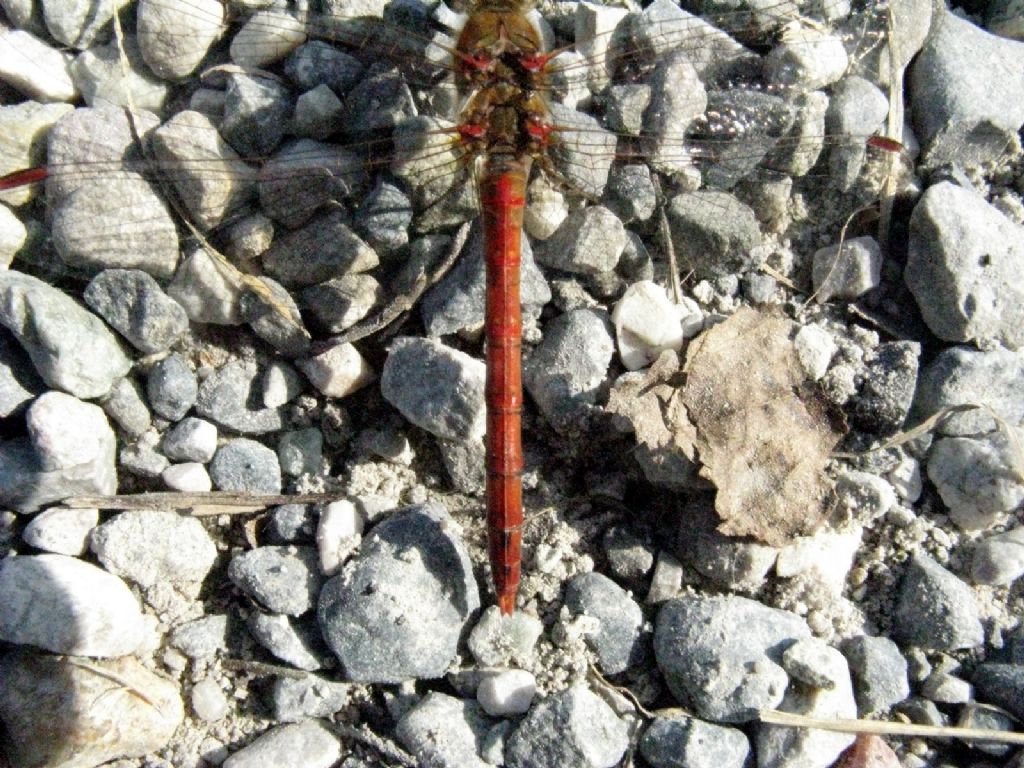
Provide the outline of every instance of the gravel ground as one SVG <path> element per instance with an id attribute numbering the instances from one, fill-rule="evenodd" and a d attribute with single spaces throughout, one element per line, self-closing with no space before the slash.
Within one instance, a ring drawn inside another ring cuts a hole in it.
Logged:
<path id="1" fill-rule="evenodd" d="M 530 188 L 523 253 L 525 510 L 523 581 L 515 614 L 499 616 L 489 582 L 484 515 L 483 257 L 473 186 L 446 130 L 460 103 L 444 72 L 458 15 L 417 0 L 328 2 L 331 16 L 308 17 L 281 2 L 142 0 L 125 15 L 121 46 L 103 12 L 56 1 L 0 0 L 0 174 L 48 161 L 47 183 L 0 192 L 0 536 L 0 746 L 10 767 L 404 766 L 828 768 L 846 751 L 847 765 L 1013 766 L 1022 758 L 1002 743 L 861 737 L 761 723 L 762 711 L 1013 730 L 1024 717 L 1024 647 L 1019 580 L 1024 573 L 1024 386 L 1024 181 L 1019 133 L 1024 112 L 1024 7 L 994 0 L 970 18 L 920 0 L 879 3 L 710 3 L 713 27 L 660 0 L 645 9 L 550 3 L 542 8 L 547 43 L 566 47 L 550 65 L 557 141 Z M 901 153 L 866 138 L 884 132 L 893 83 L 907 65 Z M 95 501 L 97 495 L 230 493 L 236 504 Z M 882 195 L 893 202 L 885 236 L 870 206 Z M 677 259 L 682 292 L 676 296 L 667 253 Z M 383 14 L 388 26 L 338 19 Z"/>

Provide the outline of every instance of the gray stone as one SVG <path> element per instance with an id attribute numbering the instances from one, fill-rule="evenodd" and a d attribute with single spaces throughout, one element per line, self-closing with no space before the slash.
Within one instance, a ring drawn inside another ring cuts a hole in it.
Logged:
<path id="1" fill-rule="evenodd" d="M 397 722 L 395 731 L 399 742 L 422 764 L 444 768 L 486 768 L 489 764 L 482 759 L 479 754 L 487 733 L 493 724 L 476 702 L 460 700 L 441 693 L 431 692 Z"/>
<path id="2" fill-rule="evenodd" d="M 139 442 L 122 447 L 118 455 L 119 468 L 140 477 L 151 478 L 158 478 L 170 464 L 169 460 L 164 456 L 156 451 L 153 445 L 146 442 L 147 433 Z"/>
<path id="3" fill-rule="evenodd" d="M 320 720 L 307 720 L 303 722 L 273 727 L 250 743 L 233 754 L 222 763 L 222 768 L 262 768 L 266 766 L 289 765 L 300 755 L 303 768 L 330 768 L 338 763 L 342 754 L 341 739 Z"/>
<path id="4" fill-rule="evenodd" d="M 810 766 L 830 766 L 855 740 L 855 735 L 812 729 L 795 728 L 763 724 L 758 728 L 756 744 L 758 759 L 766 765 L 780 765 L 791 759 L 794 764 Z M 818 662 L 816 674 L 829 679 L 835 684 L 827 688 L 790 686 L 778 708 L 782 711 L 822 719 L 850 719 L 856 716 L 857 709 L 846 661 L 837 650 L 825 646 Z"/>
<path id="5" fill-rule="evenodd" d="M 847 77 L 834 89 L 826 115 L 826 128 L 830 137 L 838 137 L 829 154 L 830 173 L 834 181 L 840 189 L 847 190 L 853 187 L 866 161 L 868 148 L 862 137 L 873 135 L 881 128 L 888 113 L 889 101 L 885 94 L 871 82 L 861 77 Z"/>
<path id="6" fill-rule="evenodd" d="M 655 549 L 649 536 L 640 536 L 624 525 L 616 525 L 609 528 L 602 537 L 602 543 L 608 563 L 609 569 L 614 577 L 630 586 L 641 584 L 653 568 L 655 563 Z"/>
<path id="7" fill-rule="evenodd" d="M 314 675 L 308 675 L 298 679 L 281 676 L 274 679 L 270 694 L 271 705 L 275 721 L 284 723 L 300 722 L 309 718 L 330 717 L 347 706 L 349 699 L 351 686 L 347 683 L 328 680 Z"/>
<path id="8" fill-rule="evenodd" d="M 286 144 L 263 165 L 259 174 L 259 193 L 261 209 L 268 217 L 293 229 L 306 223 L 320 207 L 331 201 L 343 199 L 351 195 L 366 179 L 365 163 L 359 155 L 345 148 L 308 139 L 300 139 Z M 304 245 L 299 241 L 294 252 L 301 258 L 309 259 L 314 253 L 300 253 Z M 322 239 L 322 245 L 333 246 L 329 231 Z M 310 280 L 314 284 L 327 278 Z"/>
<path id="9" fill-rule="evenodd" d="M 323 582 L 319 569 L 318 557 L 315 548 L 304 546 L 263 546 L 234 556 L 228 566 L 228 576 L 237 587 L 272 612 L 293 616 L 301 616 L 314 607 Z"/>
<path id="10" fill-rule="evenodd" d="M 1020 719 L 1024 718 L 1024 666 L 1013 664 L 1006 664 L 990 662 L 984 662 L 976 667 L 971 681 L 975 687 L 978 700 L 1001 707 Z"/>
<path id="11" fill-rule="evenodd" d="M 14 765 L 97 765 L 121 758 L 137 757 L 163 751 L 185 718 L 178 683 L 147 669 L 133 655 L 111 660 L 60 657 L 21 651 L 6 654 L 0 662 L 0 717 L 9 738 L 7 755 Z M 82 702 L 103 702 L 103 706 L 81 706 Z M 111 717 L 122 727 L 110 728 Z M 123 695 L 127 688 L 133 695 Z"/>
<path id="12" fill-rule="evenodd" d="M 265 532 L 271 543 L 279 544 L 294 543 L 308 543 L 313 541 L 317 525 L 315 512 L 311 505 L 293 504 L 277 506 L 271 512 L 266 526 Z"/>
<path id="13" fill-rule="evenodd" d="M 484 254 L 483 230 L 481 226 L 474 226 L 460 257 L 445 278 L 427 292 L 422 300 L 420 310 L 427 333 L 434 338 L 454 333 L 476 333 L 484 324 L 486 281 L 486 268 Z M 538 268 L 528 238 L 521 239 L 520 295 L 522 315 L 526 323 L 539 318 L 542 309 L 551 299 L 551 291 L 543 274 Z"/>
<path id="14" fill-rule="evenodd" d="M 918 553 L 911 560 L 899 588 L 893 615 L 893 638 L 904 645 L 914 645 L 936 650 L 949 651 L 980 646 L 985 638 L 974 594 L 966 584 L 926 554 Z"/>
<path id="15" fill-rule="evenodd" d="M 724 535 L 716 529 L 721 522 L 708 499 L 699 499 L 687 504 L 679 518 L 679 527 L 673 551 L 680 560 L 717 587 L 753 594 L 763 586 L 768 573 L 775 563 L 778 553 L 778 549 L 754 542 Z"/>
<path id="16" fill-rule="evenodd" d="M 644 84 L 614 84 L 608 89 L 605 99 L 606 118 L 609 128 L 615 131 L 636 136 L 640 135 L 643 128 L 643 115 L 651 100 L 652 90 L 650 85 Z"/>
<path id="17" fill-rule="evenodd" d="M 338 127 L 344 114 L 344 108 L 342 103 L 329 86 L 321 84 L 301 94 L 296 100 L 294 115 L 292 119 L 292 131 L 295 135 L 320 140 L 326 139 L 338 131 Z"/>
<path id="18" fill-rule="evenodd" d="M 8 268 L 15 257 L 25 244 L 28 238 L 29 232 L 19 218 L 4 205 L 0 205 L 0 267 Z"/>
<path id="19" fill-rule="evenodd" d="M 314 427 L 304 429 L 289 431 L 281 433 L 277 449 L 278 457 L 282 472 L 293 477 L 298 477 L 305 474 L 317 475 L 320 471 L 323 458 L 323 436 L 320 430 Z"/>
<path id="20" fill-rule="evenodd" d="M 340 574 L 328 581 L 321 592 L 318 611 L 319 621 L 325 640 L 340 660 L 346 679 L 363 682 L 396 682 L 412 678 L 436 678 L 443 675 L 454 659 L 466 623 L 480 607 L 478 589 L 467 553 L 443 507 L 413 507 L 397 513 L 377 525 L 365 536 L 359 554 L 347 563 Z"/>
<path id="21" fill-rule="evenodd" d="M 97 526 L 99 517 L 97 509 L 56 507 L 44 511 L 35 516 L 22 531 L 22 538 L 25 543 L 37 549 L 52 553 L 73 556 L 79 556 L 87 552 L 89 536 L 93 529 Z"/>
<path id="22" fill-rule="evenodd" d="M 195 374 L 185 359 L 180 354 L 172 354 L 157 362 L 150 371 L 147 379 L 146 390 L 150 406 L 157 414 L 171 421 L 176 421 L 184 417 L 196 402 L 198 387 Z"/>
<path id="23" fill-rule="evenodd" d="M 255 362 L 236 358 L 230 360 L 223 366 L 205 379 L 199 387 L 195 403 L 198 414 L 226 429 L 243 434 L 258 435 L 280 430 L 283 425 L 283 407 L 268 408 L 263 404 L 261 371 Z"/>
<path id="24" fill-rule="evenodd" d="M 265 406 L 269 408 L 275 408 L 288 403 L 292 401 L 303 392 L 303 379 L 296 369 L 283 361 L 277 360 L 270 363 L 264 371 L 262 399 Z"/>
<path id="25" fill-rule="evenodd" d="M 303 287 L 321 283 L 351 273 L 365 272 L 377 266 L 380 261 L 375 251 L 352 231 L 347 220 L 347 214 L 334 210 L 318 215 L 299 229 L 288 232 L 275 240 L 270 249 L 263 254 L 262 263 L 268 273 L 289 288 Z"/>
<path id="26" fill-rule="evenodd" d="M 300 46 L 289 56 L 284 66 L 286 74 L 296 85 L 305 90 L 324 84 L 337 94 L 346 94 L 357 81 L 364 68 L 363 64 L 356 58 L 320 40 L 314 40 Z"/>
<path id="27" fill-rule="evenodd" d="M 1024 527 L 1018 527 L 1008 532 L 988 537 L 978 544 L 974 552 L 972 564 L 972 581 L 977 584 L 984 584 L 1000 586 L 1007 586 L 1011 584 L 1024 573 Z"/>
<path id="28" fill-rule="evenodd" d="M 1016 509 L 1024 498 L 1024 483 L 1017 470 L 1020 460 L 1021 429 L 1007 427 L 1012 433 L 1000 430 L 975 437 L 948 437 L 937 440 L 928 453 L 927 472 L 949 510 L 950 518 L 960 527 L 966 530 L 984 529 L 1004 521 L 1009 513 Z"/>
<path id="29" fill-rule="evenodd" d="M 287 357 L 294 358 L 307 354 L 311 346 L 311 337 L 304 325 L 297 303 L 284 287 L 271 278 L 261 275 L 256 281 L 263 285 L 259 292 L 252 286 L 240 297 L 239 306 L 242 319 L 249 324 L 256 335 Z"/>
<path id="30" fill-rule="evenodd" d="M 673 52 L 659 57 L 658 63 L 651 77 L 651 102 L 643 114 L 642 124 L 647 137 L 647 149 L 653 168 L 665 174 L 685 173 L 692 168 L 692 159 L 683 142 L 690 124 L 706 111 L 708 102 L 707 95 L 698 70 L 699 63 L 687 52 Z M 652 6 L 646 11 L 657 12 L 656 6 Z"/>
<path id="31" fill-rule="evenodd" d="M 605 674 L 612 675 L 618 674 L 641 663 L 647 655 L 647 637 L 643 631 L 644 618 L 640 606 L 620 587 L 602 574 L 591 572 L 574 577 L 566 587 L 564 606 L 575 616 L 589 617 L 596 620 L 596 627 L 591 631 L 584 630 L 584 637 L 597 656 L 599 669 Z"/>
<path id="32" fill-rule="evenodd" d="M 368 274 L 349 274 L 322 283 L 304 288 L 301 294 L 302 305 L 308 312 L 314 325 L 317 329 L 330 334 L 341 333 L 368 315 L 372 309 L 383 301 L 385 295 L 382 287 L 375 277 Z"/>
<path id="33" fill-rule="evenodd" d="M 170 86 L 153 75 L 144 62 L 135 35 L 126 33 L 120 41 L 112 40 L 105 45 L 93 46 L 82 52 L 71 62 L 70 71 L 73 79 L 85 102 L 91 106 L 112 106 L 161 112 L 170 92 Z"/>
<path id="34" fill-rule="evenodd" d="M 26 412 L 27 437 L 17 437 L 0 444 L 0 503 L 21 512 L 31 512 L 46 504 L 78 494 L 108 495 L 115 492 L 117 485 L 115 458 L 116 440 L 104 414 L 97 406 L 79 401 L 61 392 L 49 391 L 38 397 Z"/>
<path id="35" fill-rule="evenodd" d="M 222 34 L 225 9 L 215 0 L 152 0 L 140 3 L 137 22 L 138 41 L 142 55 L 150 69 L 161 78 L 175 81 L 188 76 L 199 67 L 210 48 Z"/>
<path id="36" fill-rule="evenodd" d="M 172 461 L 205 463 L 211 460 L 216 451 L 218 434 L 216 426 L 210 422 L 199 418 L 187 417 L 176 424 L 164 434 L 161 444 L 161 452 Z"/>
<path id="37" fill-rule="evenodd" d="M 910 691 L 907 672 L 907 662 L 894 642 L 888 638 L 859 635 L 842 643 L 841 650 L 848 662 L 854 683 L 859 717 L 868 717 L 884 712 L 908 698 Z"/>
<path id="38" fill-rule="evenodd" d="M 409 198 L 402 190 L 390 183 L 380 182 L 363 200 L 354 217 L 354 226 L 359 235 L 378 253 L 389 254 L 396 252 L 409 242 L 408 229 L 413 219 L 413 208 Z"/>
<path id="39" fill-rule="evenodd" d="M 0 418 L 5 418 L 21 411 L 37 395 L 47 388 L 36 372 L 32 363 L 27 354 L 8 332 L 0 330 Z"/>
<path id="40" fill-rule="evenodd" d="M 558 140 L 551 149 L 550 155 L 555 167 L 571 188 L 594 200 L 599 199 L 603 193 L 615 154 L 617 136 L 602 127 L 598 121 L 591 116 L 555 102 L 550 105 L 553 124 L 559 126 Z"/>
<path id="41" fill-rule="evenodd" d="M 275 452 L 258 442 L 245 438 L 238 438 L 226 442 L 218 449 L 209 466 L 209 473 L 217 490 L 259 494 L 280 494 L 282 485 L 282 477 L 279 463 Z"/>
<path id="42" fill-rule="evenodd" d="M 122 351 L 114 336 L 101 321 L 59 290 L 31 276 L 12 270 L 2 270 L 0 274 L 0 323 L 12 333 L 28 354 L 41 378 L 51 387 L 62 390 L 81 398 L 99 397 L 109 392 L 114 383 L 128 372 L 131 363 Z"/>
<path id="43" fill-rule="evenodd" d="M 224 613 L 205 616 L 176 627 L 170 634 L 169 642 L 172 647 L 180 651 L 193 660 L 211 659 L 227 646 L 228 618 Z"/>
<path id="44" fill-rule="evenodd" d="M 598 389 L 605 380 L 614 350 L 614 344 L 610 322 L 605 312 L 589 309 L 579 309 L 567 312 L 555 318 L 545 326 L 543 340 L 525 364 L 523 374 L 524 384 L 545 417 L 556 429 L 567 430 L 579 425 L 580 418 L 590 411 L 596 401 Z"/>
<path id="45" fill-rule="evenodd" d="M 967 681 L 954 675 L 943 672 L 935 671 L 921 684 L 921 695 L 930 700 L 940 704 L 965 704 L 973 698 L 973 688 Z"/>
<path id="46" fill-rule="evenodd" d="M 842 39 L 818 26 L 807 26 L 789 30 L 780 43 L 774 46 L 765 60 L 766 76 L 773 85 L 797 86 L 804 90 L 814 90 L 836 83 L 847 71 L 849 64 L 847 52 Z"/>
<path id="47" fill-rule="evenodd" d="M 70 100 L 79 96 L 79 91 L 69 72 L 70 56 L 50 46 L 34 35 L 26 31 L 5 29 L 0 36 L 3 45 L 12 55 L 5 56 L 0 64 L 0 80 L 13 86 L 27 97 L 46 102 Z"/>
<path id="48" fill-rule="evenodd" d="M 257 69 L 262 68 L 287 56 L 299 45 L 307 39 L 306 27 L 299 19 L 279 8 L 272 7 L 259 10 L 250 17 L 237 32 L 231 41 L 230 52 L 231 60 L 240 67 L 248 69 Z M 256 7 L 267 7 L 264 2 Z"/>
<path id="49" fill-rule="evenodd" d="M 41 3 L 44 18 L 48 32 L 57 40 L 65 45 L 79 49 L 84 49 L 96 44 L 105 42 L 111 36 L 111 20 L 114 9 L 114 4 L 87 0 L 75 2 L 58 2 L 48 0 Z"/>
<path id="50" fill-rule="evenodd" d="M 184 308 L 190 320 L 199 323 L 222 325 L 239 325 L 243 320 L 240 304 L 244 291 L 243 284 L 221 262 L 219 258 L 201 246 L 197 245 L 189 247 L 167 290 L 168 294 Z"/>
<path id="51" fill-rule="evenodd" d="M 813 256 L 812 276 L 817 300 L 823 303 L 835 298 L 849 300 L 856 299 L 879 285 L 882 261 L 881 249 L 873 237 L 866 236 L 847 240 L 839 244 L 820 249 Z"/>
<path id="52" fill-rule="evenodd" d="M 1024 376 L 1024 352 L 1015 352 L 998 347 L 984 351 L 961 346 L 943 349 L 922 372 L 915 397 L 913 417 L 918 421 L 923 421 L 949 406 L 972 404 L 987 406 L 1008 423 L 1017 424 L 1024 422 L 1024 392 L 1019 385 Z M 940 434 L 970 436 L 993 431 L 998 426 L 985 409 L 976 409 L 965 412 L 950 414 L 935 426 Z"/>
<path id="53" fill-rule="evenodd" d="M 655 768 L 744 768 L 750 751 L 750 744 L 745 734 L 737 729 L 706 722 L 680 714 L 669 716 L 657 716 L 651 722 L 639 743 L 640 754 Z"/>
<path id="54" fill-rule="evenodd" d="M 597 205 L 586 207 L 570 215 L 537 252 L 538 260 L 545 265 L 568 272 L 586 275 L 593 275 L 614 270 L 626 245 L 626 236 L 623 222 L 605 206 Z"/>
<path id="55" fill-rule="evenodd" d="M 345 98 L 346 113 L 352 116 L 345 127 L 347 135 L 372 136 L 392 130 L 405 118 L 417 114 L 417 108 L 411 91 L 403 75 L 392 63 L 385 60 L 371 64 L 361 79 Z"/>
<path id="56" fill-rule="evenodd" d="M 0 562 L 0 641 L 34 646 L 59 654 L 99 657 L 115 657 L 133 653 L 142 643 L 144 632 L 143 617 L 136 599 L 121 579 L 95 566 L 74 558 L 55 554 L 9 557 Z"/>
<path id="57" fill-rule="evenodd" d="M 1018 720 L 1001 708 L 969 702 L 960 707 L 960 712 L 956 725 L 962 728 L 974 728 L 1008 732 L 1016 730 Z M 995 757 L 1008 757 L 1013 749 L 1010 745 L 997 742 L 988 742 L 974 741 L 970 743 L 971 748 Z"/>
<path id="58" fill-rule="evenodd" d="M 664 675 L 670 691 L 683 706 L 692 706 L 701 717 L 720 722 L 744 722 L 756 718 L 759 710 L 777 707 L 782 701 L 789 678 L 780 664 L 783 649 L 794 641 L 811 636 L 803 619 L 787 612 L 766 607 L 752 600 L 740 597 L 682 597 L 662 603 L 656 622 L 654 648 L 658 666 Z M 731 642 L 723 643 L 722 637 L 729 637 Z"/>
<path id="59" fill-rule="evenodd" d="M 673 196 L 666 211 L 675 248 L 684 261 L 679 266 L 685 270 L 693 270 L 696 279 L 709 279 L 752 270 L 759 266 L 755 248 L 761 241 L 761 234 L 753 210 L 728 193 L 716 191 L 699 191 Z"/>
<path id="60" fill-rule="evenodd" d="M 188 330 L 188 318 L 183 308 L 165 294 L 156 281 L 146 273 L 140 270 L 110 269 L 99 273 L 89 284 L 83 294 L 87 304 L 102 317 L 137 349 L 147 355 L 167 349 Z"/>
<path id="61" fill-rule="evenodd" d="M 152 420 L 150 412 L 144 398 L 142 388 L 135 379 L 126 377 L 118 381 L 101 401 L 104 412 L 111 419 L 131 438 L 138 438 L 148 431 L 152 425 Z"/>
<path id="62" fill-rule="evenodd" d="M 845 663 L 840 667 L 835 662 L 834 650 L 823 641 L 817 638 L 807 638 L 798 640 L 786 648 L 782 657 L 782 665 L 791 679 L 810 687 L 827 690 L 834 690 L 842 684 L 847 667 Z M 837 671 L 844 671 L 840 676 Z"/>
<path id="63" fill-rule="evenodd" d="M 911 218 L 909 251 L 904 277 L 930 330 L 941 339 L 954 342 L 999 343 L 1013 350 L 1024 344 L 1024 290 L 1018 278 L 1024 269 L 1024 229 L 989 204 L 976 192 L 942 181 L 929 188 L 917 203 Z"/>
<path id="64" fill-rule="evenodd" d="M 468 637 L 468 647 L 478 664 L 489 667 L 508 666 L 512 664 L 523 666 L 527 665 L 532 657 L 535 645 L 543 630 L 540 620 L 521 611 L 515 612 L 509 615 L 502 615 L 496 606 L 491 606 L 483 611 Z"/>
<path id="65" fill-rule="evenodd" d="M 249 618 L 248 627 L 251 634 L 261 645 L 277 658 L 299 669 L 307 671 L 316 671 L 328 665 L 324 662 L 330 658 L 316 626 L 297 622 L 284 615 L 255 612 Z"/>
<path id="66" fill-rule="evenodd" d="M 909 92 L 914 128 L 926 150 L 926 162 L 933 166 L 948 162 L 974 166 L 997 160 L 1024 122 L 1024 44 L 999 38 L 946 10 L 933 25 L 934 30 L 910 71 Z"/>
<path id="67" fill-rule="evenodd" d="M 613 168 L 608 182 L 607 207 L 625 224 L 635 221 L 647 221 L 653 213 L 657 202 L 657 194 L 649 167 L 644 164 L 630 164 Z"/>
<path id="68" fill-rule="evenodd" d="M 546 768 L 557 765 L 566 768 L 605 768 L 617 764 L 629 745 L 626 725 L 603 700 L 593 693 L 584 685 L 576 685 L 552 696 L 534 706 L 508 739 L 506 751 L 506 767 L 511 768 Z"/>
<path id="69" fill-rule="evenodd" d="M 890 435 L 901 429 L 906 421 L 915 395 L 921 346 L 917 341 L 896 341 L 881 344 L 866 357 L 864 381 L 857 393 L 851 400 L 847 409 L 860 429 L 880 435 Z"/>
<path id="70" fill-rule="evenodd" d="M 243 156 L 264 156 L 269 154 L 283 138 L 293 107 L 291 94 L 285 86 L 271 79 L 235 72 L 227 75 L 227 84 L 224 117 L 219 126 L 219 132 L 229 144 Z"/>
<path id="71" fill-rule="evenodd" d="M 172 511 L 142 510 L 127 510 L 99 526 L 93 533 L 91 539 L 91 549 L 108 570 L 145 588 L 164 583 L 199 582 L 206 578 L 213 566 L 217 556 L 216 545 L 197 518 L 182 516 Z"/>
<path id="72" fill-rule="evenodd" d="M 485 364 L 466 354 L 429 339 L 402 337 L 393 342 L 382 372 L 381 389 L 383 397 L 402 413 L 406 419 L 438 437 L 466 442 L 482 438 L 485 430 L 484 389 Z"/>

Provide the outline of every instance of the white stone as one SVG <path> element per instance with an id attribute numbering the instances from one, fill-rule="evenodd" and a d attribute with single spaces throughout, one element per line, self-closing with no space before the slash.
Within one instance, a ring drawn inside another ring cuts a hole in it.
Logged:
<path id="1" fill-rule="evenodd" d="M 680 298 L 680 303 L 676 307 L 679 317 L 679 321 L 684 339 L 690 339 L 695 337 L 703 331 L 705 317 L 703 312 L 698 304 L 694 300 L 684 296 Z"/>
<path id="2" fill-rule="evenodd" d="M 644 280 L 629 286 L 614 308 L 611 318 L 615 329 L 621 359 L 627 370 L 633 371 L 648 366 L 665 350 L 680 350 L 683 342 L 683 334 L 678 311 L 670 301 L 663 288 L 652 281 Z"/>
<path id="3" fill-rule="evenodd" d="M 303 24 L 289 14 L 273 10 L 268 10 L 255 13 L 233 37 L 230 47 L 230 55 L 233 62 L 240 66 L 248 68 L 260 68 L 286 57 L 307 39 Z"/>
<path id="4" fill-rule="evenodd" d="M 543 625 L 540 620 L 521 611 L 506 616 L 502 616 L 497 606 L 491 606 L 482 612 L 479 620 L 470 633 L 468 644 L 470 651 L 479 664 L 489 666 L 497 666 L 512 663 L 526 664 L 530 661 L 535 645 L 543 630 Z"/>
<path id="5" fill-rule="evenodd" d="M 70 468 L 91 463 L 103 455 L 114 438 L 114 434 L 102 409 L 59 391 L 51 390 L 38 397 L 29 408 L 26 417 L 27 429 L 44 470 L 50 471 Z"/>
<path id="6" fill-rule="evenodd" d="M 819 28 L 808 26 L 800 26 L 798 21 L 784 29 L 781 44 L 775 46 L 769 54 L 765 63 L 766 73 L 772 83 L 786 86 L 799 85 L 808 91 L 819 89 L 836 82 L 845 74 L 849 65 L 849 59 L 842 39 Z"/>
<path id="7" fill-rule="evenodd" d="M 198 493 L 209 492 L 212 488 L 212 481 L 204 465 L 196 461 L 172 465 L 163 470 L 161 477 L 166 486 L 173 491 Z"/>
<path id="8" fill-rule="evenodd" d="M 829 333 L 817 325 L 808 325 L 800 328 L 794 339 L 794 344 L 799 362 L 810 379 L 817 382 L 824 376 L 833 357 L 837 350 L 837 345 Z"/>
<path id="9" fill-rule="evenodd" d="M 490 716 L 501 717 L 522 714 L 528 711 L 536 691 L 536 680 L 533 674 L 525 670 L 513 669 L 486 676 L 477 688 L 477 701 Z"/>
<path id="10" fill-rule="evenodd" d="M 1024 574 L 1024 527 L 1018 527 L 1008 532 L 986 538 L 975 549 L 972 567 L 972 579 L 975 583 L 1006 586 L 1011 584 Z"/>
<path id="11" fill-rule="evenodd" d="M 923 489 L 920 461 L 907 455 L 891 470 L 886 474 L 886 478 L 892 486 L 900 498 L 910 503 L 916 502 L 919 498 Z"/>
<path id="12" fill-rule="evenodd" d="M 191 694 L 191 700 L 192 708 L 197 717 L 203 721 L 212 722 L 222 719 L 229 712 L 229 702 L 217 682 L 209 678 L 205 678 L 194 684 Z"/>
<path id="13" fill-rule="evenodd" d="M 558 229 L 568 216 L 568 207 L 564 194 L 543 174 L 538 174 L 530 184 L 528 190 L 528 204 L 525 210 L 523 226 L 526 232 L 536 240 L 546 240 Z"/>
<path id="14" fill-rule="evenodd" d="M 0 32 L 0 80 L 9 84 L 28 97 L 45 102 L 71 101 L 79 95 L 70 73 L 71 55 L 57 51 L 27 32 L 16 30 Z"/>
<path id="15" fill-rule="evenodd" d="M 219 0 L 141 0 L 137 12 L 137 24 L 139 45 L 143 57 L 147 64 L 159 77 L 170 80 L 180 79 L 190 75 L 202 61 L 209 49 L 222 33 L 225 7 Z"/>
<path id="16" fill-rule="evenodd" d="M 75 110 L 71 104 L 55 103 L 45 104 L 33 101 L 26 101 L 19 104 L 0 106 L 0 176 L 36 166 L 45 161 L 46 137 L 49 130 L 60 118 Z M 35 184 L 15 188 L 0 192 L 0 201 L 12 207 L 18 207 L 33 199 L 45 185 Z"/>
<path id="17" fill-rule="evenodd" d="M 364 517 L 355 504 L 347 500 L 340 500 L 323 505 L 321 510 L 316 535 L 322 573 L 332 576 L 339 571 L 346 560 L 360 544 L 365 522 Z"/>
<path id="18" fill-rule="evenodd" d="M 346 343 L 334 346 L 322 353 L 313 357 L 298 361 L 298 366 L 318 391 L 329 397 L 342 398 L 357 391 L 372 382 L 375 377 L 373 370 L 352 344 Z"/>
<path id="19" fill-rule="evenodd" d="M 813 258 L 812 275 L 816 299 L 821 304 L 834 298 L 850 300 L 858 298 L 879 285 L 882 260 L 881 247 L 870 235 L 846 240 L 839 244 L 828 246 L 815 252 Z"/>
<path id="20" fill-rule="evenodd" d="M 300 377 L 293 367 L 280 361 L 273 361 L 266 369 L 263 375 L 263 403 L 266 408 L 277 408 L 291 401 L 301 393 L 303 384 Z"/>
<path id="21" fill-rule="evenodd" d="M 99 514 L 97 509 L 90 508 L 76 509 L 56 507 L 41 512 L 31 520 L 22 533 L 22 539 L 31 546 L 47 552 L 72 556 L 82 555 L 87 549 L 89 533 L 98 525 Z"/>
<path id="22" fill-rule="evenodd" d="M 18 217 L 4 205 L 0 205 L 0 269 L 6 269 L 13 260 L 18 251 L 22 248 L 28 236 L 28 230 Z"/>
<path id="23" fill-rule="evenodd" d="M 222 764 L 223 768 L 266 768 L 270 766 L 285 766 L 301 764 L 302 768 L 329 768 L 340 761 L 342 752 L 340 739 L 320 720 L 308 720 L 300 723 L 274 727 L 226 759 Z"/>
<path id="24" fill-rule="evenodd" d="M 862 538 L 863 530 L 859 525 L 842 531 L 823 531 L 812 536 L 797 538 L 790 544 L 779 551 L 775 565 L 777 575 L 782 578 L 790 578 L 800 574 L 813 574 L 815 579 L 835 595 L 841 594 Z"/>
<path id="25" fill-rule="evenodd" d="M 139 605 L 125 583 L 117 577 L 89 563 L 59 554 L 9 557 L 0 562 L 0 640 L 11 643 L 36 646 L 55 653 L 96 657 L 117 657 L 132 653 L 138 649 L 144 638 L 144 625 Z"/>

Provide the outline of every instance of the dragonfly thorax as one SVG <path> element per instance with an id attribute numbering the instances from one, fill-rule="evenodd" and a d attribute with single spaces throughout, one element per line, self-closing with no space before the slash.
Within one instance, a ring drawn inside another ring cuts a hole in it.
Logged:
<path id="1" fill-rule="evenodd" d="M 519 13 L 487 7 L 476 11 L 469 17 L 459 37 L 456 49 L 456 61 L 459 84 L 463 89 L 492 86 L 497 83 L 505 83 L 524 89 L 534 91 L 543 85 L 545 67 L 548 61 L 539 33 L 526 17 Z"/>

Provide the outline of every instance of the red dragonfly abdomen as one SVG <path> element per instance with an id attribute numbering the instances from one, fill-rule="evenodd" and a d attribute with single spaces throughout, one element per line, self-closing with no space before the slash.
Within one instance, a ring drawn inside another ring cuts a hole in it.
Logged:
<path id="1" fill-rule="evenodd" d="M 500 611 L 504 614 L 512 613 L 520 578 L 522 509 L 522 474 L 521 421 L 522 403 L 521 358 L 520 251 L 529 161 L 505 155 L 489 157 L 479 183 L 485 239 L 487 279 L 486 308 L 487 380 L 486 384 L 487 430 L 486 436 L 488 533 L 490 562 Z"/>

